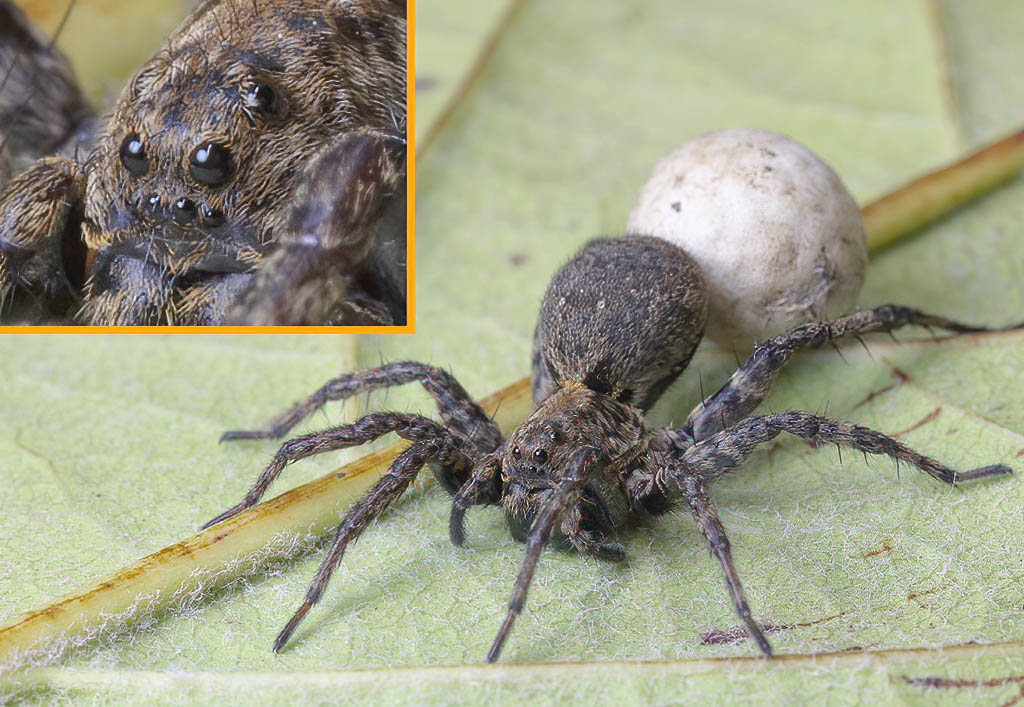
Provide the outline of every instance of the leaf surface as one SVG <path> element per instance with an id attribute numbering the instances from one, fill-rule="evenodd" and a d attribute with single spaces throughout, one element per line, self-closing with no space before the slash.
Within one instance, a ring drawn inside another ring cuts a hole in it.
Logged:
<path id="1" fill-rule="evenodd" d="M 142 623 L 121 637 L 76 651 L 36 682 L 24 700 L 66 695 L 83 702 L 220 702 L 245 689 L 253 701 L 521 702 L 529 699 L 644 702 L 741 700 L 860 702 L 1006 701 L 1019 694 L 1024 667 L 1023 546 L 1024 407 L 1016 377 L 1024 364 L 1024 334 L 993 334 L 929 341 L 916 331 L 885 339 L 801 356 L 786 369 L 764 409 L 814 409 L 886 431 L 931 456 L 963 468 L 1002 461 L 1018 468 L 1015 477 L 950 490 L 907 468 L 781 439 L 713 488 L 756 616 L 781 628 L 770 635 L 778 653 L 808 656 L 765 663 L 748 642 L 702 644 L 701 635 L 737 626 L 720 575 L 691 520 L 682 511 L 633 528 L 623 537 L 630 559 L 619 566 L 548 551 L 498 669 L 478 666 L 500 622 L 522 552 L 494 509 L 471 513 L 467 547 L 458 551 L 447 542 L 448 498 L 432 483 L 413 489 L 348 552 L 322 602 L 278 657 L 269 642 L 297 606 L 319 561 L 318 553 L 272 565 L 240 583 Z M 1024 57 L 1017 35 L 1024 9 L 1010 0 L 975 3 L 793 2 L 527 2 L 502 26 L 508 5 L 446 2 L 443 12 L 420 0 L 419 72 L 438 81 L 425 89 L 418 133 L 448 115 L 418 164 L 417 335 L 360 338 L 359 363 L 416 358 L 448 367 L 479 397 L 527 373 L 534 314 L 551 272 L 590 236 L 621 232 L 634 195 L 658 158 L 696 133 L 731 126 L 787 131 L 829 160 L 862 202 L 1017 125 L 1023 89 L 1015 73 Z M 222 429 L 260 423 L 350 364 L 344 337 L 6 337 L 0 340 L 0 463 L 5 479 L 0 610 L 10 617 L 178 539 L 239 498 L 275 449 L 273 443 L 215 444 Z M 860 304 L 903 303 L 966 320 L 1001 325 L 1022 319 L 1024 184 L 1016 182 L 873 259 Z M 707 346 L 653 414 L 658 424 L 682 419 L 701 393 L 721 383 L 735 365 L 732 354 Z M 429 410 L 420 391 L 402 389 L 364 402 L 367 407 Z M 314 477 L 340 463 L 333 455 L 292 466 L 278 489 Z M 306 430 L 352 418 L 332 406 Z M 474 67 L 490 35 L 498 38 L 486 64 Z M 466 92 L 456 89 L 472 70 L 479 73 Z"/>

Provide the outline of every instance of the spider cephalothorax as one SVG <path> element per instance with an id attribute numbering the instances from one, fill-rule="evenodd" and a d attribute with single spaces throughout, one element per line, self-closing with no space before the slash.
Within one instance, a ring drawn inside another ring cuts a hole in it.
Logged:
<path id="1" fill-rule="evenodd" d="M 346 398 L 364 391 L 418 380 L 437 402 L 442 422 L 406 413 L 372 413 L 353 423 L 286 442 L 243 501 L 211 521 L 210 525 L 255 504 L 287 464 L 318 452 L 358 445 L 394 431 L 411 442 L 375 487 L 348 511 L 303 604 L 273 644 L 279 650 L 320 595 L 349 543 L 409 485 L 423 466 L 429 463 L 444 487 L 454 494 L 449 536 L 456 545 L 464 543 L 464 515 L 472 505 L 503 506 L 513 536 L 526 542 L 526 554 L 514 586 L 508 612 L 487 657 L 495 661 L 524 602 L 542 548 L 549 542 L 612 561 L 626 557 L 617 533 L 633 516 L 664 512 L 680 501 L 687 505 L 720 564 L 737 613 L 765 656 L 772 649 L 749 607 L 732 558 L 729 542 L 707 488 L 715 478 L 739 466 L 757 446 L 785 432 L 813 442 L 836 444 L 906 462 L 949 484 L 1008 473 L 1010 468 L 997 464 L 959 473 L 874 430 L 800 411 L 748 416 L 768 393 L 774 376 L 797 349 L 820 346 L 846 335 L 891 330 L 909 324 L 940 327 L 961 333 L 980 329 L 898 306 L 887 306 L 793 329 L 759 345 L 721 389 L 698 404 L 681 429 L 648 427 L 643 414 L 687 365 L 701 337 L 708 304 L 702 274 L 684 251 L 653 237 L 631 236 L 591 242 L 556 274 L 544 298 L 535 335 L 533 375 L 534 411 L 507 439 L 451 375 L 436 367 L 404 361 L 336 378 L 271 423 L 267 430 L 227 433 L 227 439 L 278 437 L 327 401 Z"/>
<path id="2" fill-rule="evenodd" d="M 636 409 L 585 388 L 559 389 L 543 402 L 525 423 L 516 429 L 501 450 L 501 505 L 505 508 L 512 536 L 521 541 L 526 538 L 541 503 L 572 466 L 574 455 L 581 449 L 593 446 L 593 441 L 604 436 L 605 442 L 601 449 L 608 458 L 602 472 L 583 489 L 582 503 L 567 515 L 556 535 L 559 545 L 569 545 L 581 551 L 602 555 L 623 553 L 617 541 L 616 526 L 624 519 L 627 508 L 617 484 L 625 466 L 639 464 L 649 453 L 649 435 L 641 414 Z"/>
<path id="3" fill-rule="evenodd" d="M 0 302 L 18 292 L 59 313 L 69 299 L 82 299 L 74 317 L 85 324 L 396 323 L 404 314 L 404 218 L 396 232 L 380 234 L 377 227 L 388 207 L 405 213 L 403 196 L 406 65 L 404 1 L 370 0 L 319 2 L 312 0 L 206 0 L 131 79 L 110 114 L 100 122 L 94 140 L 78 137 L 75 122 L 60 130 L 82 154 L 79 158 L 66 146 L 38 145 L 41 155 L 59 151 L 64 156 L 43 158 L 15 177 L 0 194 Z M 27 93 L 19 109 L 44 111 L 52 121 L 82 121 L 78 112 L 63 117 L 45 103 L 36 110 L 32 87 L 13 80 L 11 87 Z M 24 73 L 27 52 L 4 49 L 5 34 L 0 33 L 0 58 L 10 53 L 9 73 Z M 301 292 L 313 279 L 319 284 L 320 303 Z M 0 139 L 21 143 L 14 129 L 0 128 Z M 66 66 L 53 63 L 49 73 L 66 74 Z"/>

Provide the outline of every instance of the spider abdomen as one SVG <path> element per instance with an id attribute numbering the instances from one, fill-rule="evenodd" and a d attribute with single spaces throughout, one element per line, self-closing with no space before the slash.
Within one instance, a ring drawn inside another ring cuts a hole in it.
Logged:
<path id="1" fill-rule="evenodd" d="M 534 343 L 533 391 L 536 403 L 548 396 L 556 388 L 573 382 L 646 411 L 686 367 L 701 338 L 707 314 L 706 284 L 698 266 L 682 249 L 655 237 L 628 236 L 619 238 L 593 240 L 556 273 L 542 302 Z"/>

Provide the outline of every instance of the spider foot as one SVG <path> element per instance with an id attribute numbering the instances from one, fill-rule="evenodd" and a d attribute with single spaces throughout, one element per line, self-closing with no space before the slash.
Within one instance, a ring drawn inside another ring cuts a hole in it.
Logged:
<path id="1" fill-rule="evenodd" d="M 954 477 L 951 483 L 957 483 L 967 481 L 972 481 L 988 477 L 1012 474 L 1013 470 L 1008 466 L 1000 464 L 995 464 L 961 472 L 954 472 Z"/>
<path id="2" fill-rule="evenodd" d="M 506 617 L 486 656 L 486 663 L 495 663 L 499 657 L 513 623 L 518 613 L 509 612 Z"/>
<path id="3" fill-rule="evenodd" d="M 764 632 L 760 623 L 750 619 L 746 624 L 747 632 L 753 639 L 762 653 L 767 658 L 771 658 L 774 654 L 773 649 Z"/>
<path id="4" fill-rule="evenodd" d="M 582 553 L 595 557 L 600 560 L 611 562 L 623 562 L 626 558 L 626 552 L 622 543 L 597 540 L 590 532 L 582 531 L 570 537 L 570 542 L 573 547 Z"/>
<path id="5" fill-rule="evenodd" d="M 218 515 L 201 526 L 200 530 L 205 530 L 223 521 L 236 515 L 252 506 L 254 504 L 249 504 L 244 501 Z"/>
<path id="6" fill-rule="evenodd" d="M 275 639 L 272 649 L 274 653 L 279 653 L 287 643 L 297 626 L 305 617 L 312 606 L 312 602 L 307 601 L 302 604 Z"/>
<path id="7" fill-rule="evenodd" d="M 260 430 L 229 430 L 224 432 L 219 439 L 220 443 L 229 441 L 279 439 L 285 434 L 285 430 L 271 429 Z"/>

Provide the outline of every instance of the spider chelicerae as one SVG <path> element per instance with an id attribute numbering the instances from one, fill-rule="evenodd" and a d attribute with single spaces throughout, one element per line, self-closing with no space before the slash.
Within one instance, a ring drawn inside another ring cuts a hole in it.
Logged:
<path id="1" fill-rule="evenodd" d="M 769 657 L 773 650 L 749 606 L 732 557 L 729 540 L 708 490 L 712 481 L 739 466 L 759 446 L 784 432 L 815 443 L 829 443 L 909 463 L 948 485 L 1012 472 L 1006 465 L 990 465 L 959 473 L 875 430 L 801 411 L 749 415 L 768 394 L 775 376 L 797 350 L 817 347 L 844 337 L 914 325 L 971 333 L 986 330 L 893 304 L 855 313 L 827 322 L 806 323 L 760 344 L 720 389 L 697 405 L 682 427 L 649 428 L 643 415 L 687 366 L 702 336 L 707 312 L 706 286 L 699 268 L 684 251 L 665 241 L 644 235 L 591 241 L 554 276 L 543 300 L 534 339 L 532 386 L 535 409 L 505 440 L 496 425 L 451 374 L 419 362 L 396 362 L 334 379 L 259 430 L 227 432 L 223 439 L 277 438 L 329 401 L 346 399 L 358 393 L 416 381 L 422 384 L 437 404 L 441 422 L 416 414 L 377 411 L 351 423 L 286 441 L 243 500 L 208 523 L 206 528 L 256 504 L 287 464 L 319 453 L 363 444 L 393 432 L 410 442 L 375 486 L 346 513 L 302 605 L 273 642 L 279 651 L 322 593 L 349 544 L 403 492 L 426 464 L 453 498 L 449 532 L 454 545 L 464 544 L 464 514 L 475 505 L 501 505 L 514 538 L 526 543 L 526 553 L 514 585 L 508 611 L 486 658 L 495 662 L 523 605 L 543 547 L 549 543 L 615 562 L 626 558 L 617 531 L 633 517 L 663 513 L 682 501 L 689 508 L 720 565 L 736 612 L 762 652 Z"/>

